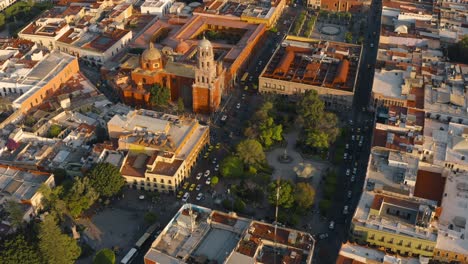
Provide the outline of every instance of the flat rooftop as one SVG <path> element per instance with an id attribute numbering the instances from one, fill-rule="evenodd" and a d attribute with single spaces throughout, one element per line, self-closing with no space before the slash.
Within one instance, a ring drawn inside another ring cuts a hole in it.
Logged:
<path id="1" fill-rule="evenodd" d="M 336 264 L 357 263 L 368 263 L 370 260 L 373 263 L 399 264 L 420 264 L 419 259 L 415 258 L 406 258 L 399 256 L 389 255 L 384 252 L 374 249 L 368 247 L 362 246 L 355 244 L 347 243 L 342 245 L 339 254 Z"/>
<path id="2" fill-rule="evenodd" d="M 35 194 L 39 188 L 41 184 L 45 183 L 51 176 L 52 174 L 35 171 L 31 171 L 18 168 L 0 165 L 0 192 L 2 195 L 6 195 L 15 199 L 19 201 L 27 201 L 31 199 Z"/>
<path id="3" fill-rule="evenodd" d="M 353 92 L 354 90 L 361 53 L 361 47 L 357 45 L 326 41 L 288 36 L 281 45 L 275 52 L 260 77 L 300 83 Z"/>
<path id="4" fill-rule="evenodd" d="M 442 212 L 439 218 L 438 229 L 439 227 L 439 234 L 436 247 L 439 249 L 464 254 L 468 254 L 468 228 L 467 223 L 468 215 L 468 211 L 466 207 L 468 203 L 468 174 L 465 172 L 448 175 L 444 191 L 444 198 L 442 202 Z"/>
<path id="5" fill-rule="evenodd" d="M 276 240 L 277 246 L 275 246 L 273 232 L 275 226 L 236 216 L 235 214 L 228 214 L 194 205 L 185 204 L 154 241 L 150 249 L 145 255 L 145 259 L 155 261 L 159 263 L 178 263 L 216 261 L 216 263 L 247 263 L 257 261 L 265 263 L 273 263 L 275 258 L 272 252 L 276 252 L 278 263 L 311 263 L 314 240 L 310 234 L 278 226 Z"/>

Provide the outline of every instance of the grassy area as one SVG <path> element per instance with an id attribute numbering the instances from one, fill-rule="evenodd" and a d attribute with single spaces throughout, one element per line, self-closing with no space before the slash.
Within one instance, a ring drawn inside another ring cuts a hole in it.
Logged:
<path id="1" fill-rule="evenodd" d="M 53 5 L 50 3 L 36 3 L 32 1 L 22 2 L 24 1 L 19 1 L 4 10 L 4 12 L 0 13 L 0 28 L 6 27 L 7 25 L 11 35 L 16 36 L 20 29 L 29 23 L 37 17 L 41 13 L 46 10 L 50 9 Z"/>
<path id="2" fill-rule="evenodd" d="M 302 11 L 296 19 L 292 32 L 293 35 L 298 35 L 306 18 L 306 11 Z"/>
<path id="3" fill-rule="evenodd" d="M 305 37 L 309 37 L 311 35 L 314 25 L 316 21 L 316 16 L 311 16 L 310 18 L 305 25 L 305 29 L 304 31 Z"/>

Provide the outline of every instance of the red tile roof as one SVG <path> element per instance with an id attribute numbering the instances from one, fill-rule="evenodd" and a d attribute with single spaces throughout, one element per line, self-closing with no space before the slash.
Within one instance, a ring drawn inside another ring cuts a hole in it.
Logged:
<path id="1" fill-rule="evenodd" d="M 423 170 L 418 170 L 416 183 L 414 192 L 414 196 L 423 198 L 435 201 L 437 201 L 440 207 L 443 195 L 446 179 L 441 173 L 432 172 Z"/>

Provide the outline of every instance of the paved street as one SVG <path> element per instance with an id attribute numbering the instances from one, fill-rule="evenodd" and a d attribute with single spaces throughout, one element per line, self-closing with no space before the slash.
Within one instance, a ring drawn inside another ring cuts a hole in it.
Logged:
<path id="1" fill-rule="evenodd" d="M 364 50 L 359 72 L 357 86 L 354 96 L 353 107 L 353 111 L 347 127 L 352 128 L 347 139 L 351 149 L 347 153 L 352 157 L 339 168 L 337 189 L 342 191 L 338 192 L 335 198 L 333 206 L 334 210 L 328 220 L 335 220 L 335 229 L 331 232 L 331 236 L 326 240 L 319 242 L 316 251 L 316 256 L 319 263 L 334 263 L 336 257 L 342 242 L 347 241 L 350 221 L 355 210 L 361 194 L 365 178 L 372 136 L 373 116 L 369 109 L 373 78 L 373 67 L 376 61 L 378 42 L 380 27 L 380 0 L 373 0 L 368 18 L 368 27 L 365 36 Z M 346 176 L 346 170 L 353 170 L 355 166 L 357 169 L 355 181 L 351 182 L 350 176 Z M 344 216 L 343 211 L 347 204 L 349 213 Z M 348 190 L 352 192 L 352 198 L 348 200 L 347 193 Z M 363 139 L 361 148 L 359 144 L 358 136 Z M 356 140 L 351 140 L 353 135 Z"/>

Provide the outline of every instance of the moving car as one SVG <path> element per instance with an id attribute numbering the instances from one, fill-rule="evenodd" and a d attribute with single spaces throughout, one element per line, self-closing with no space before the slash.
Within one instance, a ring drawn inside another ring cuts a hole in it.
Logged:
<path id="1" fill-rule="evenodd" d="M 201 183 L 200 185 L 199 183 L 196 188 L 196 191 L 200 191 L 202 187 Z"/>
<path id="2" fill-rule="evenodd" d="M 211 183 L 211 178 L 208 178 L 205 183 L 208 185 L 212 184 Z"/>
<path id="3" fill-rule="evenodd" d="M 185 182 L 183 186 L 183 188 L 184 190 L 188 188 L 189 186 L 189 182 Z"/>
<path id="4" fill-rule="evenodd" d="M 183 197 L 182 200 L 183 202 L 187 202 L 188 198 L 189 200 L 190 194 L 187 192 L 186 192 Z"/>
<path id="5" fill-rule="evenodd" d="M 210 174 L 210 170 L 206 170 L 204 174 L 205 177 L 208 177 Z"/>
<path id="6" fill-rule="evenodd" d="M 240 103 L 237 103 L 236 108 L 236 109 L 240 109 Z"/>
<path id="7" fill-rule="evenodd" d="M 203 175 L 203 173 L 201 172 L 199 172 L 196 177 L 197 180 L 200 180 Z"/>
<path id="8" fill-rule="evenodd" d="M 215 158 L 212 160 L 212 164 L 216 164 L 217 162 L 217 158 Z"/>
<path id="9" fill-rule="evenodd" d="M 319 234 L 318 237 L 321 241 L 322 240 L 328 238 L 328 233 L 321 233 L 323 234 Z"/>
<path id="10" fill-rule="evenodd" d="M 349 213 L 348 208 L 349 210 L 349 206 L 347 205 L 345 205 L 343 209 L 343 214 L 345 214 L 345 215 Z"/>
<path id="11" fill-rule="evenodd" d="M 350 189 L 347 193 L 347 198 L 350 199 L 352 198 L 352 192 Z"/>
<path id="12" fill-rule="evenodd" d="M 216 171 L 220 170 L 219 169 L 219 164 L 217 164 L 214 169 Z"/>
<path id="13" fill-rule="evenodd" d="M 347 169 L 346 172 L 346 176 L 349 176 L 350 174 L 350 169 Z"/>
<path id="14" fill-rule="evenodd" d="M 329 229 L 332 230 L 333 230 L 335 226 L 335 222 L 334 221 L 330 221 L 329 225 Z"/>
<path id="15" fill-rule="evenodd" d="M 221 121 L 226 121 L 227 119 L 227 115 L 223 115 L 221 118 Z"/>
<path id="16" fill-rule="evenodd" d="M 218 142 L 215 147 L 217 149 L 219 149 L 221 145 L 220 144 L 219 142 Z"/>

